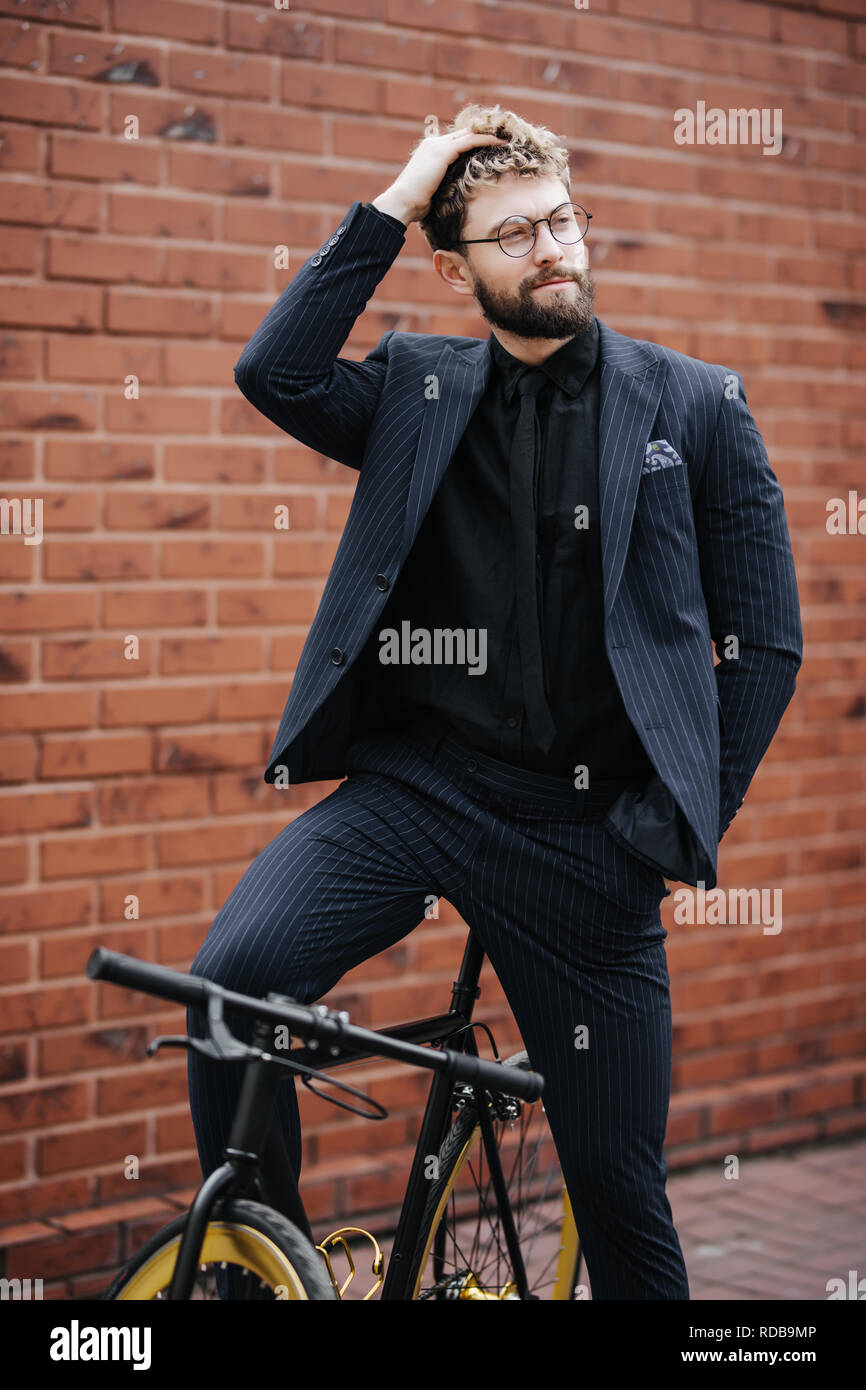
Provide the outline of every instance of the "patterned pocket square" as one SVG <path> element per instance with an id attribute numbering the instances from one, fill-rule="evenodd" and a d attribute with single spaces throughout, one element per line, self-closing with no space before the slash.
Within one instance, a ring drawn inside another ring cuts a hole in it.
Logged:
<path id="1" fill-rule="evenodd" d="M 644 461 L 641 471 L 642 475 L 655 472 L 661 469 L 677 466 L 683 466 L 683 461 L 671 444 L 665 438 L 648 442 L 646 447 Z"/>

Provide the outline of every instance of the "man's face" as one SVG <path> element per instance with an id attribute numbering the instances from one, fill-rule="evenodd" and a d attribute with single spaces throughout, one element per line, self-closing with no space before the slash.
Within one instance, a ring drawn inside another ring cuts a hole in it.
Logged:
<path id="1" fill-rule="evenodd" d="M 436 252 L 440 273 L 458 292 L 474 294 L 482 315 L 492 325 L 524 338 L 567 339 L 592 324 L 595 289 L 585 239 L 569 246 L 554 239 L 547 223 L 537 223 L 535 244 L 527 254 L 517 258 L 504 253 L 497 241 L 466 246 L 461 253 Z M 495 237 L 502 222 L 518 213 L 534 222 L 573 197 L 558 178 L 506 174 L 495 184 L 479 187 L 468 204 L 463 234 L 466 239 Z"/>

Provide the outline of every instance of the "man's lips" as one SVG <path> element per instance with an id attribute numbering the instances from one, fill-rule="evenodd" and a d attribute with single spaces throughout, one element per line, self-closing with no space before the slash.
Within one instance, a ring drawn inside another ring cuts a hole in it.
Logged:
<path id="1" fill-rule="evenodd" d="M 572 279 L 564 278 L 562 279 L 550 280 L 540 283 L 533 287 L 533 289 L 544 288 L 550 286 L 555 286 L 566 285 L 572 283 Z"/>

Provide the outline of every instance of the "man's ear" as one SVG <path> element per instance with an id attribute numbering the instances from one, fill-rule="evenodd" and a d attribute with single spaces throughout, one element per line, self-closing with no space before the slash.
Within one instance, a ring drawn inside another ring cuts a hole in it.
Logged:
<path id="1" fill-rule="evenodd" d="M 465 260 L 462 256 L 455 252 L 441 250 L 437 249 L 434 253 L 433 260 L 434 268 L 446 284 L 458 294 L 474 296 L 474 289 Z"/>

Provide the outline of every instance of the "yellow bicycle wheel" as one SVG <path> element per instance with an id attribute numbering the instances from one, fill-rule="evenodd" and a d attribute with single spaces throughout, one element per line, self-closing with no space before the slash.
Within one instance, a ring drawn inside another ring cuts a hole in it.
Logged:
<path id="1" fill-rule="evenodd" d="M 331 1299 L 338 1297 L 318 1252 L 296 1227 L 281 1214 L 257 1202 L 236 1198 L 223 1207 L 219 1219 L 211 1220 L 206 1227 L 192 1299 L 218 1299 L 217 1271 L 232 1269 L 239 1299 L 287 1301 Z M 185 1212 L 150 1239 L 117 1276 L 103 1297 L 110 1300 L 147 1301 L 166 1299 L 187 1217 Z"/>

